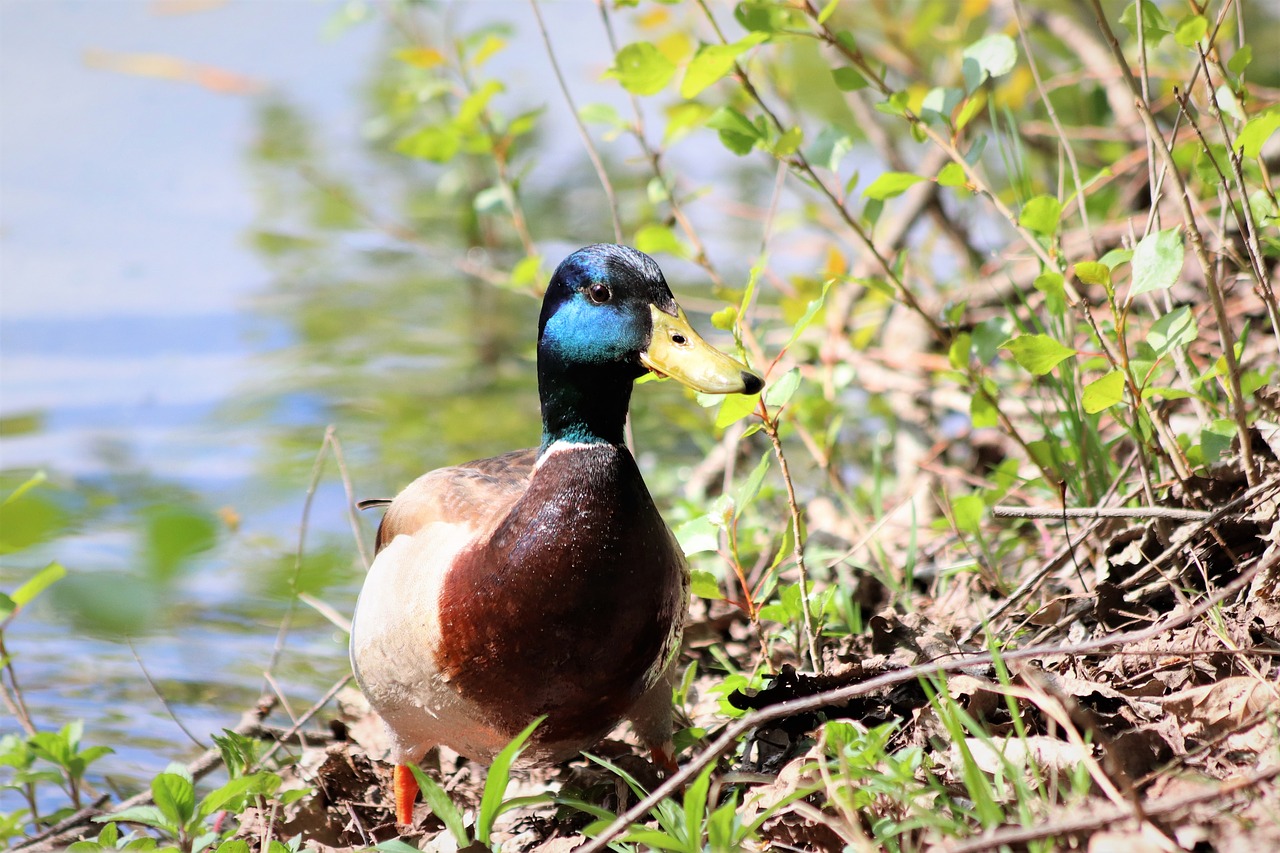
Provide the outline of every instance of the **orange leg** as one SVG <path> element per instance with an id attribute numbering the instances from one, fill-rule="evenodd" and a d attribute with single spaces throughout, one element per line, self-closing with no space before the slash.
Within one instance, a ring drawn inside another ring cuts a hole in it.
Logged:
<path id="1" fill-rule="evenodd" d="M 675 758 L 673 746 L 669 743 L 662 746 L 650 748 L 650 757 L 655 766 L 665 771 L 666 776 L 672 775 L 680 770 Z"/>
<path id="2" fill-rule="evenodd" d="M 404 764 L 399 764 L 394 767 L 393 784 L 393 794 L 394 798 L 397 824 L 409 826 L 413 826 L 413 806 L 419 790 L 419 786 L 409 766 Z"/>

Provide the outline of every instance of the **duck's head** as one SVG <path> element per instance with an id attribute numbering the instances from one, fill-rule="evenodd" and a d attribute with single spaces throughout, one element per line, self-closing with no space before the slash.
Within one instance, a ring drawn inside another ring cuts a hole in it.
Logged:
<path id="1" fill-rule="evenodd" d="M 648 256 L 631 248 L 609 244 L 596 244 L 576 251 L 559 265 L 552 277 L 544 299 L 539 324 L 538 360 L 546 443 L 562 437 L 583 440 L 583 429 L 556 429 L 557 412 L 548 412 L 548 405 L 565 409 L 602 406 L 616 410 L 615 391 L 622 391 L 621 414 L 616 427 L 620 433 L 632 381 L 647 372 L 669 377 L 704 393 L 756 393 L 764 386 L 761 378 L 739 362 L 713 348 L 698 335 L 675 300 L 657 264 Z M 611 433 L 596 440 L 615 440 Z M 585 398 L 584 391 L 597 399 Z"/>

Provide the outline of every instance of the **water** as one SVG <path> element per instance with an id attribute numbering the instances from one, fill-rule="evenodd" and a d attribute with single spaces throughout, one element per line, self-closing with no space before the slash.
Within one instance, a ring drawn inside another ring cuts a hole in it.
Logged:
<path id="1" fill-rule="evenodd" d="M 142 676 L 134 651 L 185 726 L 201 738 L 233 723 L 257 696 L 294 584 L 349 615 L 362 576 L 332 461 L 316 495 L 302 574 L 295 576 L 293 553 L 311 468 L 327 424 L 336 424 L 360 496 L 389 494 L 424 469 L 537 442 L 532 360 L 534 300 L 470 283 L 449 265 L 466 236 L 430 169 L 371 153 L 364 141 L 387 33 L 379 23 L 333 33 L 337 4 L 284 2 L 216 3 L 9 0 L 0 7 L 0 124 L 0 483 L 6 493 L 37 469 L 49 474 L 40 490 L 48 540 L 0 562 L 0 589 L 10 590 L 51 559 L 70 573 L 5 631 L 31 717 L 44 729 L 83 718 L 87 744 L 111 744 L 117 751 L 95 765 L 91 780 L 131 788 L 196 752 Z M 525 3 L 457 7 L 449 13 L 461 29 L 480 16 L 514 20 L 513 47 L 493 60 L 493 75 L 512 82 L 509 103 L 547 106 L 538 159 L 523 192 L 549 265 L 578 245 L 611 237 L 598 191 L 545 64 L 545 53 Z M 347 670 L 344 634 L 308 607 L 299 607 L 276 677 L 295 708 L 307 706 Z M 593 6 L 571 4 L 544 9 L 578 100 L 626 104 L 614 86 L 596 83 L 610 59 Z M 662 424 L 707 419 L 673 388 L 648 386 L 637 421 L 646 469 L 663 452 L 665 476 L 678 477 L 693 447 Z M 406 246 L 331 198 L 329 180 L 346 182 L 381 211 L 414 210 L 431 250 Z M 750 229 L 711 210 L 703 232 L 721 249 Z M 695 180 L 710 179 L 696 145 L 685 145 L 670 163 Z M 680 294 L 698 293 L 704 276 L 671 262 L 667 273 Z M 211 547 L 187 554 L 170 539 L 208 539 Z M 607 151 L 614 159 L 635 154 L 621 142 Z M 281 159 L 271 154 L 292 144 L 307 150 Z"/>

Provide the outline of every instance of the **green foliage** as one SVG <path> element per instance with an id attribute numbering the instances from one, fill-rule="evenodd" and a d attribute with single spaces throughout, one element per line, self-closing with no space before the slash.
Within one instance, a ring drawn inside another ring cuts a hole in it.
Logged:
<path id="1" fill-rule="evenodd" d="M 468 831 L 463 814 L 439 785 L 415 765 L 410 765 L 410 769 L 418 783 L 424 800 L 432 811 L 442 821 L 461 849 L 474 843 L 484 848 L 496 850 L 499 846 L 492 836 L 494 821 L 504 813 L 513 809 L 545 801 L 545 796 L 505 798 L 505 793 L 510 781 L 511 767 L 544 717 L 539 717 L 531 723 L 496 755 L 488 770 L 474 829 L 474 840 Z M 379 846 L 383 850 L 395 849 Z"/>

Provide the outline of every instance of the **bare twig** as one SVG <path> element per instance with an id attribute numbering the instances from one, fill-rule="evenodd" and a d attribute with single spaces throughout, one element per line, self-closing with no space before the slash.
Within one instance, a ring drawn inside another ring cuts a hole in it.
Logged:
<path id="1" fill-rule="evenodd" d="M 138 653 L 131 638 L 126 638 L 127 644 L 133 657 L 145 679 L 171 719 L 193 744 L 202 749 L 208 749 L 207 745 L 199 740 L 186 726 L 177 715 L 160 689 L 151 676 Z"/>
<path id="2" fill-rule="evenodd" d="M 997 505 L 992 508 L 992 515 L 996 517 L 1027 518 L 1086 518 L 1090 519 L 1111 518 L 1156 518 L 1186 521 L 1201 521 L 1212 518 L 1213 512 L 1162 507 L 1095 507 L 1073 508 L 1041 507 L 1026 507 L 1007 505 Z"/>
<path id="3" fill-rule="evenodd" d="M 529 0 L 555 76 L 591 162 L 597 174 L 607 199 L 615 235 L 615 242 L 620 243 L 624 241 L 621 220 L 613 186 L 588 132 L 579 114 L 558 62 L 537 0 Z"/>

